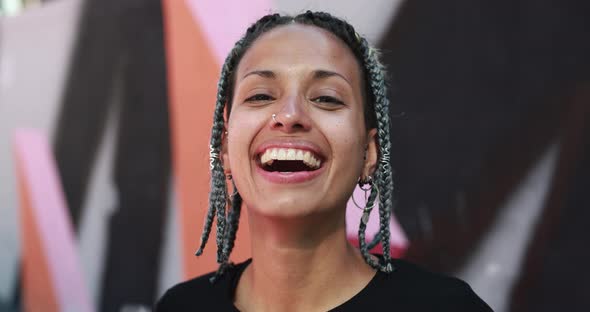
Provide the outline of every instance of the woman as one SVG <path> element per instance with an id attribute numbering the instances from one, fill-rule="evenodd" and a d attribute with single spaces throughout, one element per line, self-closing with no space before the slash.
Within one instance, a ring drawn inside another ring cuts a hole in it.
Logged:
<path id="1" fill-rule="evenodd" d="M 213 218 L 217 218 L 217 257 L 220 264 L 218 271 L 175 286 L 166 293 L 157 305 L 157 311 L 356 311 L 373 307 L 403 311 L 491 311 L 464 282 L 424 271 L 404 261 L 391 259 L 389 249 L 389 221 L 392 205 L 392 181 L 389 160 L 390 147 L 388 101 L 386 97 L 385 74 L 375 51 L 349 24 L 326 13 L 307 12 L 296 16 L 267 15 L 251 26 L 226 59 L 220 78 L 210 146 L 212 179 L 209 210 L 197 256 L 201 254 L 209 235 Z M 360 250 L 349 245 L 345 233 L 345 206 L 357 183 L 370 193 L 361 219 L 359 232 Z M 233 247 L 242 201 L 248 208 L 252 259 L 236 265 L 229 264 L 229 256 Z M 379 200 L 380 230 L 374 242 L 365 243 L 364 229 L 375 200 Z M 377 243 L 381 244 L 385 254 L 376 256 L 367 252 Z M 233 194 L 228 197 L 227 180 L 232 182 Z"/>

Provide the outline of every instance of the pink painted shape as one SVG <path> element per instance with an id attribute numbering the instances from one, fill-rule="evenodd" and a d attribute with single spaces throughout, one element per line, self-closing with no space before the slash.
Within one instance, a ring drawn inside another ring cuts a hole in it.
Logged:
<path id="1" fill-rule="evenodd" d="M 58 176 L 55 163 L 45 135 L 39 131 L 28 129 L 20 129 L 15 132 L 14 139 L 16 150 L 16 154 L 22 164 L 24 177 L 28 187 L 33 212 L 46 258 L 58 303 L 62 311 L 71 311 L 90 312 L 94 311 L 89 299 L 87 286 L 84 282 L 78 257 L 75 237 Z"/>
<path id="2" fill-rule="evenodd" d="M 390 239 L 391 255 L 395 257 L 402 257 L 409 244 L 409 243 L 403 230 L 397 221 L 393 212 L 390 222 Z M 362 214 L 362 210 L 355 206 L 351 200 L 347 203 L 346 220 L 346 227 L 347 238 L 356 245 L 358 246 L 358 232 L 360 221 Z M 377 203 L 371 212 L 369 222 L 367 223 L 366 238 L 367 242 L 371 241 L 377 232 L 379 227 L 379 222 L 378 203 Z M 356 187 L 353 194 L 354 197 L 359 204 L 364 203 L 364 192 L 360 188 Z M 376 252 L 381 252 L 383 251 L 377 248 Z"/>
<path id="3" fill-rule="evenodd" d="M 224 63 L 225 58 L 237 40 L 241 38 L 249 26 L 262 16 L 271 12 L 272 6 L 272 0 L 217 0 L 213 1 L 207 0 L 185 0 L 192 13 L 193 18 L 204 34 L 207 39 L 214 54 L 220 65 Z"/>

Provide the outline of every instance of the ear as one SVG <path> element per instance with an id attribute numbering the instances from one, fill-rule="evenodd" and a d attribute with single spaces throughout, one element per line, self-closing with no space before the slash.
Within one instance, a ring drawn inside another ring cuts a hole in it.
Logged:
<path id="1" fill-rule="evenodd" d="M 221 159 L 224 170 L 224 174 L 227 175 L 231 174 L 231 170 L 230 165 L 228 154 L 228 133 L 227 128 L 224 127 L 224 130 L 222 136 L 222 140 Z"/>
<path id="2" fill-rule="evenodd" d="M 363 169 L 362 173 L 364 177 L 372 176 L 377 168 L 378 154 L 377 133 L 377 129 L 373 128 L 368 131 L 367 136 L 367 147 L 365 152 L 365 156 Z"/>

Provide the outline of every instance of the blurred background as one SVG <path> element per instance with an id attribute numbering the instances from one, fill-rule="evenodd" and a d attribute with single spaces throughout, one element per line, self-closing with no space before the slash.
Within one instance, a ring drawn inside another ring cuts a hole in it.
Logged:
<path id="1" fill-rule="evenodd" d="M 171 285 L 215 268 L 212 244 L 201 258 L 194 258 L 207 200 L 208 180 L 208 142 L 217 78 L 224 57 L 249 24 L 269 12 L 296 14 L 308 9 L 328 11 L 349 21 L 379 49 L 391 76 L 393 163 L 397 205 L 392 226 L 396 227 L 398 254 L 427 268 L 464 278 L 495 311 L 586 311 L 590 305 L 590 253 L 584 240 L 590 235 L 590 91 L 590 1 L 535 0 L 421 0 L 324 1 L 314 0 L 0 0 L 0 311 L 149 311 L 154 301 Z M 248 226 L 241 225 L 233 261 L 248 258 Z"/>

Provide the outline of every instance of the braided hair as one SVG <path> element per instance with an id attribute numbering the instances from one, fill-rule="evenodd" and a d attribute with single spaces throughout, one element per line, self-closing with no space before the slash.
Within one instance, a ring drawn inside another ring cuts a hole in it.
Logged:
<path id="1" fill-rule="evenodd" d="M 376 128 L 379 160 L 368 199 L 359 228 L 359 240 L 360 250 L 365 260 L 371 267 L 386 272 L 392 271 L 389 241 L 390 237 L 389 224 L 393 204 L 392 199 L 393 187 L 389 156 L 390 147 L 389 102 L 386 96 L 387 91 L 384 68 L 375 49 L 370 46 L 366 39 L 360 36 L 349 23 L 324 12 L 307 12 L 294 16 L 282 16 L 278 13 L 264 16 L 248 28 L 245 34 L 235 45 L 226 58 L 221 71 L 211 133 L 210 146 L 211 189 L 209 197 L 209 207 L 206 217 L 199 248 L 195 255 L 201 255 L 210 235 L 213 219 L 217 219 L 216 241 L 217 245 L 217 261 L 220 265 L 216 275 L 211 278 L 212 283 L 230 266 L 229 256 L 233 248 L 239 221 L 242 199 L 232 180 L 233 193 L 228 203 L 228 192 L 227 183 L 220 157 L 225 122 L 224 110 L 229 117 L 231 109 L 236 70 L 241 59 L 253 42 L 263 34 L 279 26 L 294 23 L 319 27 L 337 36 L 349 47 L 359 62 L 364 80 L 364 113 L 367 129 Z M 365 237 L 366 224 L 375 200 L 379 200 L 379 214 L 380 222 L 379 231 L 371 243 L 366 244 Z M 383 246 L 383 257 L 377 262 L 368 252 L 379 243 Z"/>

